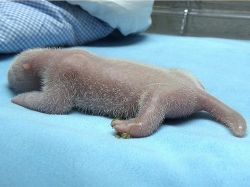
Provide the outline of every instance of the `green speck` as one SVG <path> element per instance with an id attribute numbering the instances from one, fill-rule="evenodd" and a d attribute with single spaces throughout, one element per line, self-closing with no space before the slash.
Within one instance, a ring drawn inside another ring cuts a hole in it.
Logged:
<path id="1" fill-rule="evenodd" d="M 127 133 L 122 133 L 121 136 L 121 138 L 128 139 L 130 138 L 130 135 Z"/>
<path id="2" fill-rule="evenodd" d="M 127 133 L 118 133 L 114 135 L 116 136 L 115 137 L 119 139 L 123 138 L 124 139 L 128 139 L 132 137 Z"/>

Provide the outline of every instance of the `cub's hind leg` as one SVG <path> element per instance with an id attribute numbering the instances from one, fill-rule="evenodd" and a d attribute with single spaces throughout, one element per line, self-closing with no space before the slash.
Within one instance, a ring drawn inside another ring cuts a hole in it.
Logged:
<path id="1" fill-rule="evenodd" d="M 160 86 L 152 87 L 149 91 L 145 92 L 144 96 L 142 97 L 140 102 L 139 111 L 136 117 L 132 119 L 126 120 L 114 120 L 112 123 L 113 128 L 119 133 L 126 133 L 133 137 L 144 137 L 150 135 L 157 130 L 162 122 L 166 118 L 175 118 L 184 117 L 189 115 L 200 110 L 200 106 L 197 103 L 198 99 L 197 95 L 197 91 L 181 86 L 176 85 L 172 86 L 166 85 L 161 84 Z"/>
<path id="2" fill-rule="evenodd" d="M 245 136 L 247 129 L 247 125 L 245 120 L 242 115 L 237 112 L 231 108 L 220 101 L 216 98 L 209 94 L 205 92 L 201 92 L 200 105 L 201 105 L 203 110 L 207 111 L 209 113 L 218 121 L 228 126 L 233 134 L 238 137 L 242 137 Z"/>
<path id="3" fill-rule="evenodd" d="M 138 113 L 135 118 L 130 119 L 126 120 L 116 120 L 112 121 L 112 127 L 120 134 L 126 133 L 127 134 L 132 137 L 145 137 L 150 135 L 156 131 L 159 127 L 162 121 L 164 120 L 166 111 L 166 104 L 165 100 L 166 100 L 164 92 L 163 93 L 160 89 L 155 91 L 151 91 L 144 94 L 141 99 Z"/>

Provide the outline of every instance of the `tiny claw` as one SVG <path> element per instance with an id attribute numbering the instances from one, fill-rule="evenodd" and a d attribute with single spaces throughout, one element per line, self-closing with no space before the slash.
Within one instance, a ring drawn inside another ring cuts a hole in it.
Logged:
<path id="1" fill-rule="evenodd" d="M 121 139 L 121 138 L 124 139 L 128 139 L 132 137 L 127 133 L 121 133 L 117 132 L 115 135 L 116 138 Z"/>

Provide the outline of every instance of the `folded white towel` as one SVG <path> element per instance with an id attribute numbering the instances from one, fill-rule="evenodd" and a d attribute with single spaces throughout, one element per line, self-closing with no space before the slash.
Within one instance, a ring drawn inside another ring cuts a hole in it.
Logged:
<path id="1" fill-rule="evenodd" d="M 151 22 L 151 16 L 153 4 L 153 0 L 87 0 L 81 1 L 69 0 L 65 0 L 71 4 L 78 5 L 92 15 L 96 17 L 109 24 L 111 27 L 119 29 L 122 34 L 125 35 L 144 31 L 150 26 Z"/>

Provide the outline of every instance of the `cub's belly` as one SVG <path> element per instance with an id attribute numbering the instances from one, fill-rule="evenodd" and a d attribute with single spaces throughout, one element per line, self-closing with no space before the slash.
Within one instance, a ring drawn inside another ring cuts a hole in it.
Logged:
<path id="1" fill-rule="evenodd" d="M 76 108 L 85 112 L 90 112 L 94 114 L 109 115 L 117 117 L 127 118 L 128 117 L 133 117 L 138 110 L 138 102 L 139 98 L 137 94 L 131 95 L 133 94 L 127 95 L 119 94 L 115 93 L 107 95 L 105 93 L 98 95 L 100 94 L 92 94 L 86 93 L 80 97 L 77 97 L 74 104 Z"/>

